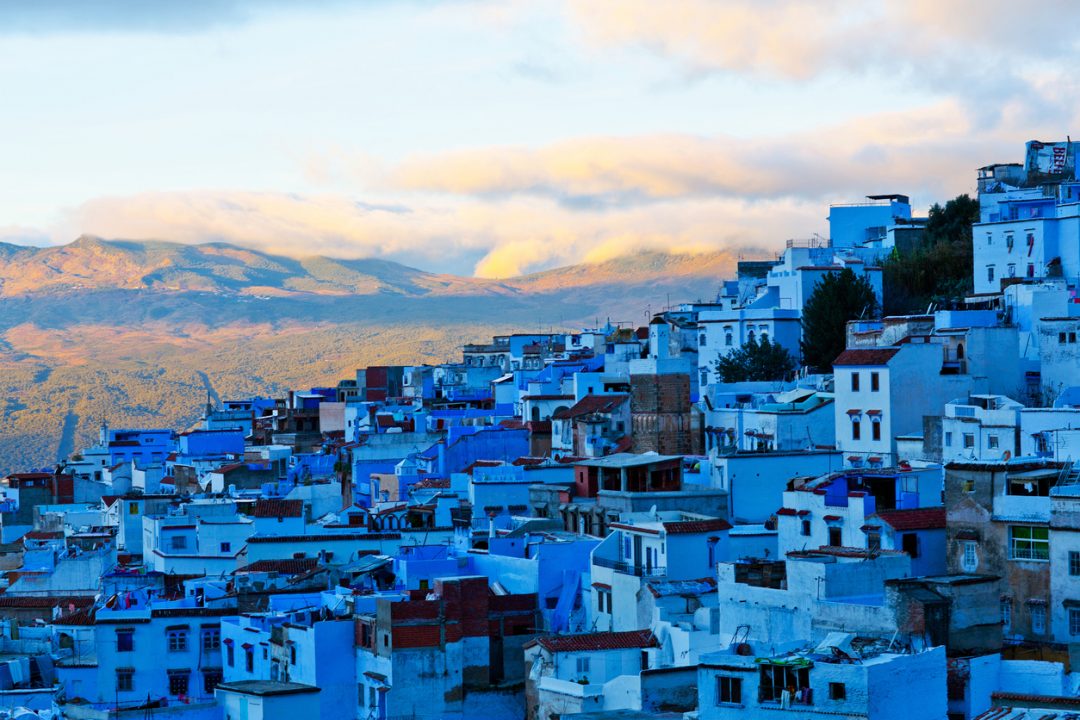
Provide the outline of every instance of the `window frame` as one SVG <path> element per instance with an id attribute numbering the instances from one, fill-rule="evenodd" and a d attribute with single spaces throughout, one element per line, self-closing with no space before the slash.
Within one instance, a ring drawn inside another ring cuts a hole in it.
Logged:
<path id="1" fill-rule="evenodd" d="M 167 671 L 169 695 L 177 697 L 190 695 L 190 670 L 184 669 L 171 669 Z M 178 682 L 178 686 L 173 684 Z"/>
<path id="2" fill-rule="evenodd" d="M 742 678 L 725 675 L 718 675 L 716 689 L 716 705 L 742 705 Z"/>
<path id="3" fill-rule="evenodd" d="M 1049 528 L 1045 526 L 1029 525 L 1009 525 L 1008 537 L 1009 559 L 1015 561 L 1038 562 L 1049 562 L 1050 557 L 1049 548 Z"/>
<path id="4" fill-rule="evenodd" d="M 188 631 L 181 629 L 172 629 L 166 631 L 167 650 L 172 653 L 179 652 L 187 652 L 189 646 L 188 641 Z"/>

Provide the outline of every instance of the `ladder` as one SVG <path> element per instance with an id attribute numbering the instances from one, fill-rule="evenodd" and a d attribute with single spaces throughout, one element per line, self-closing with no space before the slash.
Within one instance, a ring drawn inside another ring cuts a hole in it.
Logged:
<path id="1" fill-rule="evenodd" d="M 1058 484 L 1060 486 L 1080 485 L 1080 469 L 1074 461 L 1069 460 L 1064 465 L 1059 475 Z"/>

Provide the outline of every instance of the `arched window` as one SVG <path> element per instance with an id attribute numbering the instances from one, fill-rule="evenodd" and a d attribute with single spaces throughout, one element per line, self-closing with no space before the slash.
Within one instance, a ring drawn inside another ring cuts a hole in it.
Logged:
<path id="1" fill-rule="evenodd" d="M 958 361 L 964 359 L 964 347 L 962 343 L 958 343 L 956 353 Z"/>

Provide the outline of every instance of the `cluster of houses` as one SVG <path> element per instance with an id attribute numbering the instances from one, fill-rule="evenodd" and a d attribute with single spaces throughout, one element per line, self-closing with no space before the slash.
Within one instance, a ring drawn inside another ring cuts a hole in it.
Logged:
<path id="1" fill-rule="evenodd" d="M 829 210 L 830 237 L 790 241 L 779 260 L 744 262 L 711 302 L 670 307 L 641 328 L 612 325 L 569 333 L 514 334 L 464 346 L 460 363 L 367 367 L 336 386 L 208 405 L 189 430 L 101 428 L 99 440 L 48 471 L 11 474 L 0 487 L 0 706 L 31 716 L 106 720 L 152 716 L 191 720 L 464 718 L 721 720 L 744 717 L 953 719 L 1070 718 L 1080 710 L 1080 581 L 1080 414 L 1080 183 L 1075 174 L 1076 143 L 1028 143 L 1026 162 L 979 170 L 980 222 L 974 226 L 975 293 L 955 308 L 920 315 L 852 321 L 832 373 L 772 382 L 721 383 L 714 361 L 756 338 L 768 337 L 798 356 L 803 307 L 825 275 L 850 268 L 881 294 L 881 258 L 917 246 L 925 227 L 903 195 L 874 196 Z"/>

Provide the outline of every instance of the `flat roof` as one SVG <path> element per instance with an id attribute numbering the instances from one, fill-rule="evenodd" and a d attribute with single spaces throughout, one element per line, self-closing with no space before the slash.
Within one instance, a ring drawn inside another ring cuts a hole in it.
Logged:
<path id="1" fill-rule="evenodd" d="M 575 464 L 595 467 L 618 468 L 623 468 L 668 461 L 682 461 L 683 455 L 661 455 L 650 452 L 641 454 L 631 453 L 619 453 L 608 456 L 577 461 Z"/>
<path id="2" fill-rule="evenodd" d="M 272 696 L 322 692 L 319 687 L 297 683 L 280 681 L 258 680 L 244 680 L 219 684 L 217 688 L 224 691 L 264 697 Z"/>

